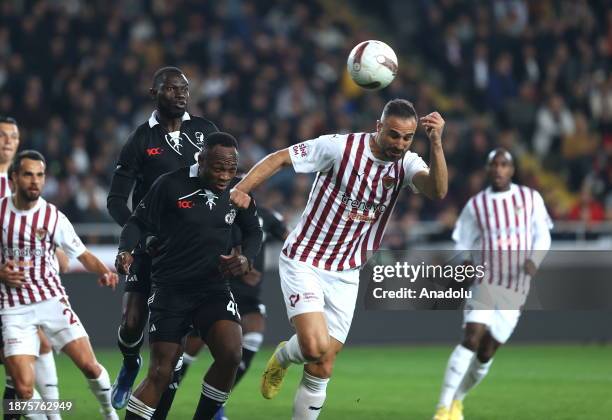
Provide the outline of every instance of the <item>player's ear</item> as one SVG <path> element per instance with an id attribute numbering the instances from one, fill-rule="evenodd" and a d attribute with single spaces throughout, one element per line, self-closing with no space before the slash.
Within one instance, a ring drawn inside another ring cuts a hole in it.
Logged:
<path id="1" fill-rule="evenodd" d="M 156 88 L 152 87 L 149 90 L 149 92 L 150 96 L 154 99 L 156 97 L 158 90 Z"/>
<path id="2" fill-rule="evenodd" d="M 379 134 L 382 129 L 382 124 L 381 120 L 377 120 L 376 123 L 376 130 Z"/>

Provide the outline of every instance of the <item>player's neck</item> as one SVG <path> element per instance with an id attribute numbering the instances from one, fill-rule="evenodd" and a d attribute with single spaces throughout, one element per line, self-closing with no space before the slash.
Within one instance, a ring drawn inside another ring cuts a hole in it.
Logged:
<path id="1" fill-rule="evenodd" d="M 0 173 L 7 173 L 8 171 L 9 165 L 10 167 L 10 162 L 5 162 L 7 163 L 0 163 Z"/>
<path id="2" fill-rule="evenodd" d="M 387 160 L 378 145 L 376 141 L 376 138 L 377 134 L 371 134 L 369 138 L 369 144 L 370 150 L 372 154 L 375 158 L 380 160 L 383 161 L 387 161 Z"/>
<path id="3" fill-rule="evenodd" d="M 496 193 L 500 193 L 509 191 L 511 188 L 511 184 L 509 183 L 508 185 L 501 187 L 498 188 L 494 186 L 491 186 L 492 191 Z"/>
<path id="4" fill-rule="evenodd" d="M 156 110 L 156 117 L 158 121 L 162 126 L 166 128 L 168 132 L 179 131 L 182 123 L 182 115 L 177 117 L 171 117 L 164 115 L 158 110 Z"/>
<path id="5" fill-rule="evenodd" d="M 38 202 L 39 199 L 33 200 L 35 201 L 30 200 L 26 200 L 20 197 L 19 193 L 14 193 L 12 196 L 12 200 L 14 207 L 18 210 L 22 211 L 26 211 L 30 210 L 36 206 Z"/>

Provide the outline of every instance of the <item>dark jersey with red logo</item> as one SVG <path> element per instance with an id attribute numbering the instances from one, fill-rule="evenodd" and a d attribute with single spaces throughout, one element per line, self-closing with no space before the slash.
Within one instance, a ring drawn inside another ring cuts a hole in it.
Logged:
<path id="1" fill-rule="evenodd" d="M 230 189 L 240 180 L 236 177 L 225 190 L 221 191 L 203 186 L 197 174 L 198 165 L 195 164 L 161 176 L 154 184 L 136 208 L 122 232 L 120 242 L 120 250 L 133 250 L 142 232 L 150 232 L 158 238 L 156 254 L 153 258 L 151 280 L 156 288 L 185 286 L 192 290 L 199 290 L 227 284 L 228 279 L 223 279 L 218 268 L 221 255 L 228 255 L 232 244 L 232 227 L 237 225 L 242 233 L 242 252 L 250 261 L 254 261 L 260 249 L 262 241 L 262 232 L 254 199 L 248 209 L 240 209 L 233 206 L 229 199 Z"/>
<path id="2" fill-rule="evenodd" d="M 116 222 L 122 226 L 126 223 L 131 213 L 127 205 L 128 198 L 133 186 L 132 209 L 139 203 L 155 181 L 161 175 L 193 164 L 197 161 L 196 157 L 210 134 L 218 131 L 217 127 L 209 120 L 185 113 L 178 135 L 173 137 L 157 120 L 154 111 L 148 121 L 138 127 L 129 137 L 120 154 L 114 174 L 107 202 L 109 212 Z"/>

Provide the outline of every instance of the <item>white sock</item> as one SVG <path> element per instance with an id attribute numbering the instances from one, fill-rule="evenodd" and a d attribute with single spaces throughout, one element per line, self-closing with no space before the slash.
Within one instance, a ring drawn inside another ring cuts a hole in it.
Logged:
<path id="1" fill-rule="evenodd" d="M 108 373 L 105 368 L 101 365 L 99 365 L 101 369 L 101 373 L 98 378 L 94 379 L 88 379 L 90 389 L 98 401 L 104 413 L 110 413 L 114 411 L 113 407 L 111 405 L 111 386 L 110 379 Z"/>
<path id="2" fill-rule="evenodd" d="M 55 400 L 59 399 L 59 393 L 57 372 L 52 350 L 50 352 L 42 354 L 35 360 L 34 368 L 35 370 L 35 384 L 36 388 L 39 392 L 44 400 Z M 48 418 L 51 420 L 60 420 L 61 416 L 58 414 L 48 414 Z"/>
<path id="3" fill-rule="evenodd" d="M 474 352 L 466 348 L 461 345 L 457 345 L 451 355 L 448 362 L 443 381 L 438 407 L 444 406 L 449 408 L 453 399 L 475 356 Z"/>
<path id="4" fill-rule="evenodd" d="M 27 419 L 36 420 L 45 420 L 47 419 L 46 415 L 38 413 L 38 414 L 31 413 L 27 413 L 26 409 L 26 414 L 23 416 Z M 33 394 L 31 400 L 40 400 L 41 398 L 40 394 L 38 393 L 36 389 L 33 389 Z"/>
<path id="5" fill-rule="evenodd" d="M 326 398 L 326 388 L 330 378 L 324 379 L 313 376 L 304 370 L 302 379 L 295 395 L 292 420 L 312 420 L 317 419 Z"/>
<path id="6" fill-rule="evenodd" d="M 196 356 L 192 356 L 184 352 L 182 356 L 183 360 L 183 363 L 186 365 L 190 365 L 197 360 L 197 358 Z"/>
<path id="7" fill-rule="evenodd" d="M 155 412 L 154 408 L 148 406 L 138 399 L 132 394 L 129 399 L 128 404 L 126 410 L 135 414 L 143 418 L 143 419 L 150 420 Z"/>
<path id="8" fill-rule="evenodd" d="M 258 352 L 260 348 L 263 341 L 263 334 L 258 332 L 250 332 L 243 335 L 242 347 L 253 352 Z"/>
<path id="9" fill-rule="evenodd" d="M 480 383 L 487 374 L 493 361 L 491 358 L 487 363 L 482 363 L 475 357 L 471 364 L 469 369 L 460 385 L 455 394 L 454 399 L 462 401 L 470 390 Z"/>
<path id="10" fill-rule="evenodd" d="M 304 357 L 300 348 L 298 338 L 295 333 L 280 350 L 276 354 L 277 359 L 281 365 L 286 368 L 291 364 L 302 364 L 306 363 L 306 359 Z"/>

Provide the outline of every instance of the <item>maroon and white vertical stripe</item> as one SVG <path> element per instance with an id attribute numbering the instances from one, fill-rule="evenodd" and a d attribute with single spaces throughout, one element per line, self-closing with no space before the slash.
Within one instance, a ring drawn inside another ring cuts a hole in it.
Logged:
<path id="1" fill-rule="evenodd" d="M 15 307 L 41 301 L 56 296 L 66 296 L 65 290 L 61 284 L 53 240 L 59 216 L 57 208 L 43 200 L 33 209 L 29 211 L 16 211 L 10 202 L 10 197 L 0 198 L 0 222 L 2 229 L 0 236 L 0 244 L 2 248 L 1 257 L 1 264 L 8 263 L 25 274 L 25 285 L 20 288 L 12 288 L 0 283 L 0 308 Z"/>
<path id="2" fill-rule="evenodd" d="M 473 208 L 481 234 L 481 242 L 475 250 L 480 253 L 481 258 L 480 263 L 484 263 L 486 267 L 486 276 L 479 282 L 485 282 L 524 294 L 528 293 L 529 285 L 523 268 L 525 261 L 530 255 L 532 245 L 533 201 L 533 190 L 527 187 L 512 184 L 509 192 L 495 193 L 489 188 L 474 196 L 468 203 Z"/>
<path id="3" fill-rule="evenodd" d="M 10 195 L 11 193 L 8 177 L 7 173 L 0 173 L 0 198 L 2 198 Z"/>
<path id="4" fill-rule="evenodd" d="M 307 205 L 297 226 L 291 233 L 285 243 L 283 253 L 290 258 L 302 261 L 326 270 L 341 271 L 356 268 L 365 263 L 369 251 L 376 251 L 380 245 L 381 239 L 403 182 L 404 174 L 402 163 L 394 162 L 382 163 L 371 158 L 366 151 L 370 134 L 348 134 L 341 159 L 326 173 L 319 173 L 311 190 Z M 382 178 L 388 178 L 386 183 Z"/>

